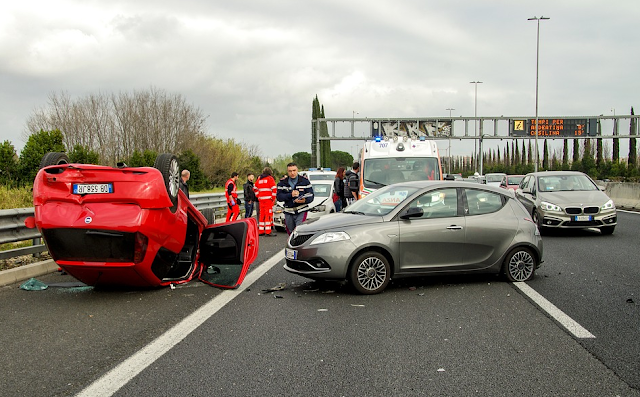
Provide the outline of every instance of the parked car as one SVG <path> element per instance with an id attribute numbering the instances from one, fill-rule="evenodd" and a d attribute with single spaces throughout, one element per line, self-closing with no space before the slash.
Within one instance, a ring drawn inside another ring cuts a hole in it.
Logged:
<path id="1" fill-rule="evenodd" d="M 539 232 L 526 210 L 516 199 L 512 191 L 463 181 L 417 181 L 400 183 L 384 187 L 350 205 L 344 211 L 308 221 L 297 227 L 290 237 L 285 250 L 285 270 L 312 279 L 349 280 L 358 293 L 371 294 L 382 292 L 392 278 L 453 273 L 477 273 L 486 272 L 503 273 L 510 281 L 528 281 L 542 262 L 543 246 Z"/>
<path id="2" fill-rule="evenodd" d="M 336 171 L 332 171 L 329 169 L 320 168 L 322 169 L 313 169 L 306 171 L 302 171 L 300 172 L 302 175 L 307 177 L 310 181 L 325 180 L 333 181 L 335 179 Z"/>
<path id="3" fill-rule="evenodd" d="M 617 217 L 616 208 L 613 202 L 596 184 L 589 176 L 581 172 L 573 171 L 546 171 L 526 174 L 515 192 L 517 198 L 527 209 L 542 232 L 546 229 L 561 228 L 598 228 L 602 234 L 608 235 L 613 233 L 617 224 Z"/>
<path id="4" fill-rule="evenodd" d="M 257 222 L 252 218 L 216 225 L 209 225 L 204 215 L 200 213 L 178 187 L 180 172 L 176 156 L 164 153 L 157 157 L 154 167 L 113 167 L 85 164 L 69 164 L 65 153 L 48 153 L 44 158 L 33 185 L 35 216 L 28 219 L 25 223 L 40 230 L 52 257 L 61 268 L 74 277 L 88 285 L 103 286 L 159 287 L 188 282 L 196 277 L 209 284 L 226 288 L 235 288 L 242 282 L 258 251 Z"/>
<path id="5" fill-rule="evenodd" d="M 504 173 L 488 173 L 484 175 L 484 183 L 488 185 L 495 186 L 500 186 L 503 177 L 507 175 Z"/>
<path id="6" fill-rule="evenodd" d="M 524 177 L 524 175 L 504 175 L 501 182 L 500 183 L 500 187 L 507 189 L 516 190 Z"/>
<path id="7" fill-rule="evenodd" d="M 335 206 L 332 200 L 333 192 L 333 179 L 316 179 L 311 181 L 314 192 L 314 200 L 309 205 L 310 208 L 307 215 L 307 219 L 317 218 L 323 215 L 336 212 Z M 283 207 L 281 202 L 277 202 L 274 208 L 273 212 L 274 226 L 279 230 L 285 231 L 284 212 Z"/>

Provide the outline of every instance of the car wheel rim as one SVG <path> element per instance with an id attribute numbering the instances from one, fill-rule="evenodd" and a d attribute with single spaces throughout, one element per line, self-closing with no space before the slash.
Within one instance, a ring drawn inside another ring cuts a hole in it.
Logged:
<path id="1" fill-rule="evenodd" d="M 383 261 L 375 257 L 369 257 L 362 261 L 358 266 L 357 277 L 358 283 L 367 290 L 375 290 L 381 287 L 385 282 L 387 275 L 386 267 Z"/>
<path id="2" fill-rule="evenodd" d="M 177 192 L 179 187 L 179 171 L 178 162 L 174 159 L 170 162 L 169 179 L 169 188 L 171 196 L 173 197 L 177 196 Z"/>
<path id="3" fill-rule="evenodd" d="M 524 251 L 519 251 L 510 258 L 509 265 L 509 272 L 512 277 L 515 281 L 525 281 L 530 278 L 534 270 L 534 259 L 528 252 Z"/>

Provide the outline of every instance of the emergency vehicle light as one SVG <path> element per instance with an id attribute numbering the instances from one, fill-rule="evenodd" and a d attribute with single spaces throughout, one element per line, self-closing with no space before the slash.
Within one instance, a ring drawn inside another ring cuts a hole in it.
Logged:
<path id="1" fill-rule="evenodd" d="M 375 141 L 376 142 L 381 142 L 382 138 L 381 136 L 376 136 L 374 137 Z"/>
<path id="2" fill-rule="evenodd" d="M 426 141 L 426 137 L 424 136 L 420 136 L 419 139 L 421 141 Z"/>

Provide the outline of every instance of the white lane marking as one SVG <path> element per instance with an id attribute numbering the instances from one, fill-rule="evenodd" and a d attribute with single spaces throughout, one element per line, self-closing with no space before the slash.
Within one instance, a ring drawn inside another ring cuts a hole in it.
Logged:
<path id="1" fill-rule="evenodd" d="M 177 324 L 172 328 L 114 368 L 79 393 L 76 397 L 106 397 L 111 396 L 138 374 L 172 348 L 213 315 L 245 290 L 280 261 L 284 259 L 284 248 L 255 269 L 248 273 L 241 286 L 234 290 L 226 290 Z"/>
<path id="2" fill-rule="evenodd" d="M 566 314 L 550 302 L 527 284 L 523 282 L 514 282 L 513 284 L 538 305 L 541 309 L 545 311 L 577 338 L 585 339 L 588 338 L 595 338 L 595 336 Z"/>

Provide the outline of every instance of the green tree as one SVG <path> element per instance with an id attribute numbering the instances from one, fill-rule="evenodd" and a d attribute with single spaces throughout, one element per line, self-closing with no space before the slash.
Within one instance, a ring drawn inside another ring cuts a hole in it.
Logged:
<path id="1" fill-rule="evenodd" d="M 8 186 L 16 185 L 18 180 L 18 158 L 14 146 L 7 140 L 0 144 L 0 184 Z"/>
<path id="2" fill-rule="evenodd" d="M 637 139 L 632 136 L 637 136 L 636 125 L 636 119 L 632 118 L 630 122 L 630 131 L 629 136 L 630 134 L 629 145 L 629 151 L 628 160 L 629 168 L 637 168 Z M 633 117 L 634 114 L 634 110 L 632 106 L 630 112 Z"/>
<path id="3" fill-rule="evenodd" d="M 37 133 L 30 135 L 24 147 L 21 152 L 19 162 L 19 169 L 20 179 L 23 184 L 32 184 L 38 171 L 42 159 L 45 154 L 49 152 L 65 152 L 65 148 L 63 142 L 63 135 L 58 129 L 50 131 L 45 131 L 41 130 Z"/>
<path id="4" fill-rule="evenodd" d="M 189 149 L 177 155 L 180 168 L 180 172 L 185 169 L 190 172 L 190 177 L 188 184 L 190 191 L 201 191 L 210 188 L 209 183 L 202 170 L 200 164 L 200 159 Z"/>
<path id="5" fill-rule="evenodd" d="M 590 139 L 585 139 L 584 141 L 582 163 L 582 171 L 593 177 L 597 177 L 597 173 L 595 159 L 594 157 Z"/>
<path id="6" fill-rule="evenodd" d="M 71 163 L 92 164 L 100 164 L 100 158 L 99 154 L 78 144 L 73 147 L 73 149 L 69 152 L 68 156 Z"/>
<path id="7" fill-rule="evenodd" d="M 136 150 L 132 154 L 125 162 L 129 167 L 151 167 L 153 166 L 158 155 L 158 153 L 154 151 L 150 150 L 146 150 L 141 153 Z"/>
<path id="8" fill-rule="evenodd" d="M 619 136 L 617 127 L 618 125 L 618 120 L 614 118 L 614 133 L 613 146 L 612 161 L 615 163 L 619 162 L 619 141 L 618 136 Z"/>
<path id="9" fill-rule="evenodd" d="M 350 153 L 342 151 L 331 151 L 331 161 L 332 165 L 331 166 L 332 170 L 336 170 L 340 167 L 345 167 L 345 169 L 352 166 L 354 160 L 352 155 Z"/>
<path id="10" fill-rule="evenodd" d="M 570 169 L 569 164 L 569 157 L 568 140 L 564 139 L 563 145 L 562 164 L 561 169 L 564 170 L 568 170 Z"/>
<path id="11" fill-rule="evenodd" d="M 543 150 L 543 156 L 542 165 L 542 169 L 547 170 L 549 169 L 549 152 L 548 148 L 547 139 L 544 139 Z"/>
<path id="12" fill-rule="evenodd" d="M 315 120 L 312 124 L 312 131 L 311 154 L 311 161 L 314 167 L 318 165 L 318 157 L 321 153 L 320 148 L 317 144 L 318 139 L 319 131 L 318 123 L 315 122 L 316 119 L 320 118 L 320 106 L 317 94 L 312 102 L 312 120 Z"/>
<path id="13" fill-rule="evenodd" d="M 579 143 L 578 139 L 574 139 L 573 142 L 573 158 L 572 163 L 575 163 L 579 161 L 580 159 Z M 573 166 L 572 169 L 574 169 Z"/>
<path id="14" fill-rule="evenodd" d="M 331 167 L 332 160 L 331 153 L 331 140 L 324 140 L 320 142 L 321 154 L 321 167 Z M 329 138 L 327 123 L 323 121 L 320 124 L 320 136 Z M 325 118 L 324 106 L 321 107 L 320 117 Z"/>
<path id="15" fill-rule="evenodd" d="M 312 168 L 311 164 L 312 164 L 311 154 L 307 152 L 298 152 L 296 153 L 295 153 L 291 156 L 293 161 L 294 162 L 298 165 L 299 169 L 305 169 Z"/>

